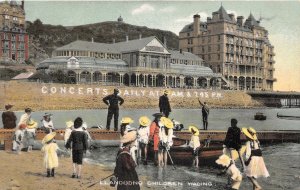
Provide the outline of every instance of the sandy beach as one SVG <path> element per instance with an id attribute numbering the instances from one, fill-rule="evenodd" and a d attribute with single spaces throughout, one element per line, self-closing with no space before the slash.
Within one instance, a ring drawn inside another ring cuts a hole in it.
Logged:
<path id="1" fill-rule="evenodd" d="M 84 164 L 83 168 L 82 179 L 71 179 L 72 169 L 71 158 L 63 157 L 59 157 L 59 166 L 56 170 L 55 178 L 52 177 L 48 178 L 45 176 L 46 171 L 43 165 L 43 153 L 40 151 L 27 152 L 23 152 L 19 155 L 15 154 L 11 152 L 0 151 L 0 166 L 1 170 L 0 185 L 0 190 L 47 190 L 51 189 L 56 190 L 80 190 L 87 189 L 91 190 L 100 189 L 100 185 L 97 184 L 91 188 L 86 188 L 91 184 L 99 179 L 103 178 L 111 174 L 113 170 L 97 165 Z M 115 189 L 107 185 L 101 185 L 101 190 L 110 189 Z"/>

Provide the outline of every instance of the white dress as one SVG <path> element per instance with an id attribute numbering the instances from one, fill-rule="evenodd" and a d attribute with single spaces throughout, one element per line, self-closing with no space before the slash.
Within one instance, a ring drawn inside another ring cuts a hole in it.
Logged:
<path id="1" fill-rule="evenodd" d="M 150 127 L 148 126 L 146 127 L 142 127 L 138 129 L 138 142 L 145 143 L 143 144 L 148 144 L 149 140 L 150 131 Z"/>
<path id="2" fill-rule="evenodd" d="M 191 140 L 189 144 L 190 147 L 194 149 L 192 150 L 196 150 L 199 146 L 200 148 L 200 143 L 199 136 L 193 135 L 191 136 Z"/>
<path id="3" fill-rule="evenodd" d="M 251 158 L 250 162 L 248 166 L 246 166 L 246 171 L 245 171 L 247 176 L 250 177 L 258 178 L 259 177 L 268 177 L 270 176 L 268 171 L 265 165 L 264 160 L 262 156 L 251 156 L 251 150 L 255 150 L 260 149 L 259 141 L 247 141 L 246 146 L 246 161 L 251 157 Z"/>
<path id="4" fill-rule="evenodd" d="M 173 144 L 173 139 L 172 141 L 173 135 L 173 129 L 168 129 L 168 135 L 166 135 L 164 127 L 161 127 L 159 131 L 159 138 L 162 143 L 168 143 L 168 144 L 170 148 Z"/>

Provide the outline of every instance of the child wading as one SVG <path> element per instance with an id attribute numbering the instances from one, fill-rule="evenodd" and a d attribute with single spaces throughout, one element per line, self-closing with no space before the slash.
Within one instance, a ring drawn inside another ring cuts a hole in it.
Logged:
<path id="1" fill-rule="evenodd" d="M 134 132 L 135 134 L 137 133 L 136 129 L 131 127 L 130 124 L 134 122 L 130 117 L 123 117 L 121 120 L 121 124 L 120 128 L 121 132 L 120 140 L 121 142 L 120 147 L 122 150 L 123 146 L 123 141 L 124 137 L 125 139 L 127 138 L 126 135 L 130 132 Z M 137 162 L 137 145 L 138 147 L 137 139 L 135 139 L 135 141 L 131 143 L 130 148 L 130 153 L 132 157 L 136 164 Z"/>
<path id="2" fill-rule="evenodd" d="M 147 153 L 149 138 L 150 130 L 149 126 L 150 120 L 148 117 L 144 116 L 141 116 L 139 120 L 140 125 L 138 130 L 138 134 L 139 150 L 139 156 L 142 160 L 143 158 L 143 164 L 146 165 L 147 165 Z"/>
<path id="3" fill-rule="evenodd" d="M 66 144 L 66 147 L 67 149 L 72 148 L 73 171 L 72 178 L 78 177 L 76 178 L 80 179 L 81 178 L 82 162 L 83 158 L 83 154 L 87 152 L 86 151 L 88 147 L 87 136 L 85 132 L 83 131 L 82 126 L 83 122 L 82 118 L 78 117 L 74 120 L 74 130 L 72 131 L 70 136 Z"/>
<path id="4" fill-rule="evenodd" d="M 130 147 L 132 147 L 132 143 L 135 143 L 137 136 L 137 135 L 136 131 L 131 131 L 122 137 L 121 142 L 123 143 L 123 147 L 122 148 L 118 153 L 116 160 L 116 166 L 114 170 L 114 175 L 116 176 L 117 180 L 117 189 L 120 190 L 138 190 L 140 189 L 138 176 L 136 170 L 135 171 L 136 164 L 133 159 L 130 153 Z"/>
<path id="5" fill-rule="evenodd" d="M 158 164 L 158 152 L 160 139 L 159 138 L 159 133 L 160 129 L 159 124 L 161 116 L 162 118 L 162 113 L 155 113 L 154 115 L 153 113 L 154 119 L 152 123 L 151 123 L 150 127 L 149 144 L 150 142 L 152 147 L 153 145 L 154 155 L 154 165 L 157 166 Z"/>
<path id="6" fill-rule="evenodd" d="M 260 185 L 258 184 L 257 179 L 257 178 L 262 177 L 269 177 L 269 173 L 265 165 L 264 160 L 262 156 L 262 152 L 260 148 L 260 144 L 257 138 L 256 131 L 251 127 L 247 128 L 242 128 L 242 131 L 245 135 L 248 141 L 246 143 L 246 159 L 245 163 L 246 167 L 246 172 L 245 172 L 247 176 L 251 181 L 253 185 L 253 190 L 258 190 L 262 189 Z"/>
<path id="7" fill-rule="evenodd" d="M 161 123 L 164 125 L 160 127 L 159 137 L 160 141 L 159 148 L 158 162 L 160 167 L 166 167 L 167 165 L 168 156 L 168 152 L 173 144 L 172 137 L 173 139 L 173 127 L 174 127 L 173 123 L 170 119 L 165 117 L 161 117 Z"/>
<path id="8" fill-rule="evenodd" d="M 54 168 L 57 168 L 58 166 L 58 159 L 57 152 L 55 152 L 59 149 L 57 144 L 54 142 L 54 138 L 56 134 L 57 133 L 53 132 L 51 133 L 46 135 L 42 141 L 42 142 L 44 145 L 42 148 L 43 153 L 44 151 L 44 164 L 47 170 L 47 177 L 54 177 Z"/>
<path id="9" fill-rule="evenodd" d="M 36 136 L 35 132 L 38 125 L 38 123 L 33 120 L 30 120 L 28 123 L 27 127 L 24 133 L 24 137 L 26 144 L 28 148 L 27 151 L 30 152 L 31 152 L 34 145 L 35 137 Z"/>
<path id="10" fill-rule="evenodd" d="M 20 152 L 23 147 L 23 140 L 25 128 L 28 126 L 25 124 L 20 124 L 13 137 L 13 151 L 16 151 L 16 153 L 20 154 Z"/>
<path id="11" fill-rule="evenodd" d="M 192 134 L 191 139 L 189 145 L 192 149 L 193 147 L 193 167 L 194 165 L 197 169 L 198 168 L 199 162 L 198 153 L 199 155 L 200 146 L 199 131 L 197 127 L 192 125 L 190 127 L 189 125 L 189 130 Z"/>

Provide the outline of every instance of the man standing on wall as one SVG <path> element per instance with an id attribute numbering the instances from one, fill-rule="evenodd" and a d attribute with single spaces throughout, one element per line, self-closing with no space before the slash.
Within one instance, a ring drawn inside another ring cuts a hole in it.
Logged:
<path id="1" fill-rule="evenodd" d="M 112 117 L 113 115 L 114 117 L 114 131 L 116 131 L 118 130 L 118 126 L 119 108 L 119 101 L 121 106 L 124 102 L 124 99 L 122 98 L 118 95 L 119 91 L 118 89 L 114 89 L 114 93 L 103 98 L 103 102 L 107 105 L 109 106 L 108 109 L 107 121 L 106 128 L 108 130 L 110 130 L 110 125 Z"/>
<path id="2" fill-rule="evenodd" d="M 168 97 L 167 94 L 168 96 L 169 92 L 168 90 L 164 90 L 164 93 L 161 97 L 160 95 L 159 102 L 159 106 L 160 112 L 164 114 L 165 117 L 168 117 L 170 112 L 171 112 L 171 109 Z"/>
<path id="3" fill-rule="evenodd" d="M 205 101 L 203 104 L 199 98 L 198 99 L 198 100 L 200 104 L 202 107 L 202 113 L 203 125 L 203 129 L 206 130 L 207 130 L 208 124 L 209 106 L 208 108 L 208 106 Z"/>

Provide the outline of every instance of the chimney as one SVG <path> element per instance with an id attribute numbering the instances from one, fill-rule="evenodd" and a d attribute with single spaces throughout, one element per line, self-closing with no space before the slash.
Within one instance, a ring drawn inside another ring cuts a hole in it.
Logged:
<path id="1" fill-rule="evenodd" d="M 234 21 L 235 20 L 234 15 L 235 14 L 228 14 L 231 20 Z"/>
<path id="2" fill-rule="evenodd" d="M 115 43 L 115 39 L 113 37 L 112 42 L 114 45 Z"/>
<path id="3" fill-rule="evenodd" d="M 24 0 L 22 0 L 21 5 L 21 7 L 24 11 Z"/>
<path id="4" fill-rule="evenodd" d="M 193 16 L 194 20 L 193 27 L 194 36 L 198 36 L 200 32 L 200 16 L 201 15 L 197 14 Z"/>
<path id="5" fill-rule="evenodd" d="M 238 25 L 243 26 L 243 21 L 244 17 L 243 16 L 239 16 L 238 15 L 237 20 Z"/>
<path id="6" fill-rule="evenodd" d="M 167 48 L 167 41 L 165 35 L 163 38 L 165 48 Z"/>
<path id="7" fill-rule="evenodd" d="M 126 35 L 126 42 L 128 42 L 128 35 Z"/>
<path id="8" fill-rule="evenodd" d="M 139 37 L 140 41 L 142 38 L 142 34 L 140 32 Z"/>
<path id="9" fill-rule="evenodd" d="M 94 43 L 94 38 L 92 36 L 91 42 Z"/>
<path id="10" fill-rule="evenodd" d="M 182 54 L 182 49 L 180 49 L 180 54 Z"/>
<path id="11" fill-rule="evenodd" d="M 211 17 L 207 17 L 207 22 L 210 22 L 212 20 Z"/>

